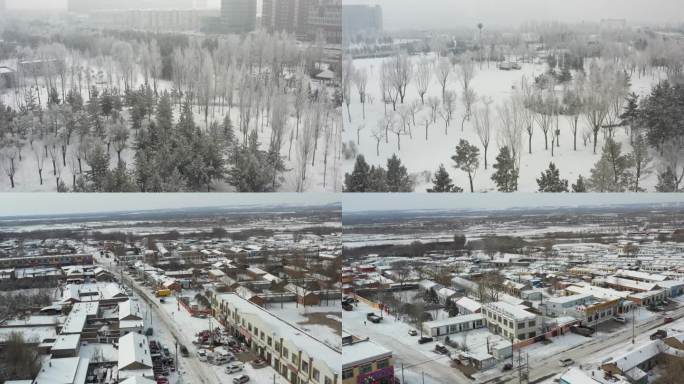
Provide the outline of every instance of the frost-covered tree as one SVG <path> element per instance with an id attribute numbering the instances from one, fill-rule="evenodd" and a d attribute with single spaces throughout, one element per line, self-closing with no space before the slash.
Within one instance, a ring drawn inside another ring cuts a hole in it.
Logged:
<path id="1" fill-rule="evenodd" d="M 416 74 L 415 78 L 416 84 L 416 88 L 423 105 L 425 102 L 424 97 L 428 90 L 431 81 L 432 75 L 432 65 L 428 59 L 422 59 L 418 64 L 416 68 Z"/>
<path id="2" fill-rule="evenodd" d="M 636 133 L 634 136 L 632 151 L 629 155 L 630 161 L 634 167 L 632 184 L 629 189 L 633 192 L 641 192 L 645 190 L 639 184 L 641 179 L 652 172 L 651 162 L 652 158 L 649 154 L 649 150 L 645 139 L 642 134 Z"/>
<path id="3" fill-rule="evenodd" d="M 368 81 L 368 73 L 365 68 L 360 68 L 355 71 L 354 79 L 353 79 L 357 89 L 362 107 L 363 119 L 367 118 L 366 117 L 365 109 L 366 99 L 366 92 Z"/>
<path id="4" fill-rule="evenodd" d="M 403 105 L 406 94 L 406 89 L 413 76 L 413 68 L 412 61 L 406 52 L 398 52 L 389 60 L 390 76 L 390 82 L 399 98 L 399 102 Z"/>
<path id="5" fill-rule="evenodd" d="M 485 171 L 488 167 L 487 156 L 488 148 L 490 143 L 492 130 L 491 109 L 492 100 L 487 98 L 483 98 L 481 107 L 475 109 L 475 124 L 476 132 L 484 149 L 483 153 L 484 165 Z"/>
<path id="6" fill-rule="evenodd" d="M 458 61 L 458 70 L 457 72 L 462 92 L 461 92 L 464 110 L 462 125 L 463 126 L 464 122 L 470 120 L 472 106 L 476 100 L 476 96 L 475 92 L 471 87 L 472 81 L 476 74 L 476 70 L 472 55 L 468 54 L 464 54 Z"/>
<path id="7" fill-rule="evenodd" d="M 435 68 L 435 73 L 440 84 L 442 88 L 442 100 L 444 100 L 446 93 L 447 86 L 451 75 L 453 71 L 453 67 L 449 58 L 443 57 L 439 58 L 437 64 Z"/>

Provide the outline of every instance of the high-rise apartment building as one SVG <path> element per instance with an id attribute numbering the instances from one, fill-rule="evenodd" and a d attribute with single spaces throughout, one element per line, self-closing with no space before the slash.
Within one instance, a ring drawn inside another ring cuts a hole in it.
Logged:
<path id="1" fill-rule="evenodd" d="M 375 33 L 383 31 L 383 16 L 382 9 L 379 5 L 375 6 L 361 5 L 344 5 L 342 10 L 343 30 L 345 34 L 352 34 L 362 32 L 370 32 Z"/>
<path id="2" fill-rule="evenodd" d="M 257 0 L 222 0 L 220 16 L 216 18 L 211 18 L 207 20 L 204 30 L 209 33 L 237 34 L 250 32 L 256 29 L 257 19 L 256 21 L 257 11 Z"/>

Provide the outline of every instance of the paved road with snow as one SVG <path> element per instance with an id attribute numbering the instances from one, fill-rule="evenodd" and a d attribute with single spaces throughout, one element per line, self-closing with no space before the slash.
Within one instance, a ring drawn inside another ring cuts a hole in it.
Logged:
<path id="1" fill-rule="evenodd" d="M 553 354 L 546 357 L 536 358 L 530 361 L 530 383 L 538 382 L 546 378 L 551 374 L 559 371 L 559 358 L 570 358 L 580 365 L 600 365 L 601 361 L 610 357 L 612 353 L 620 351 L 622 354 L 631 348 L 632 331 L 630 323 L 628 325 L 613 333 L 598 337 L 590 338 L 587 342 L 573 347 L 558 354 Z M 659 328 L 668 329 L 674 324 L 664 324 L 663 315 L 659 315 L 654 318 L 636 325 L 635 329 L 635 345 L 648 341 L 650 335 L 654 329 Z M 490 378 L 480 383 L 518 383 L 517 372 L 510 372 L 494 378 Z M 684 317 L 684 307 L 668 312 L 669 316 L 676 320 Z"/>

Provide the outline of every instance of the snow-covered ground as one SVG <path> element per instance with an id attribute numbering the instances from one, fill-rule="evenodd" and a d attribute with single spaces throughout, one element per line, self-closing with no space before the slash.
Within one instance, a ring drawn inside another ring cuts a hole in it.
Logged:
<path id="1" fill-rule="evenodd" d="M 376 151 L 376 140 L 371 134 L 385 114 L 385 106 L 381 101 L 380 78 L 381 68 L 382 58 L 353 60 L 354 68 L 364 70 L 368 73 L 366 116 L 364 120 L 362 106 L 355 85 L 351 91 L 351 123 L 348 119 L 345 105 L 343 143 L 357 142 L 357 128 L 361 126 L 359 150 L 369 164 L 386 167 L 386 160 L 394 154 L 400 158 L 410 174 L 421 174 L 416 181 L 415 192 L 423 192 L 433 184 L 421 175 L 425 172 L 434 173 L 440 164 L 444 165 L 457 186 L 469 191 L 467 174 L 454 168 L 451 157 L 460 138 L 480 148 L 480 166 L 474 178 L 475 192 L 494 191 L 496 186 L 491 177 L 499 146 L 496 127 L 501 125 L 495 108 L 511 98 L 514 86 L 518 87 L 523 76 L 530 80 L 546 71 L 547 64 L 524 63 L 521 70 L 506 71 L 497 69 L 496 63 L 484 63 L 481 67 L 477 65 L 476 73 L 471 85 L 478 97 L 487 97 L 492 99 L 492 135 L 487 155 L 488 169 L 484 170 L 483 149 L 474 126 L 474 119 L 465 122 L 463 133 L 460 126 L 464 108 L 461 101 L 462 91 L 455 71 L 450 75 L 447 90 L 456 92 L 458 99 L 453 120 L 445 133 L 445 122 L 440 118 L 428 128 L 428 140 L 425 139 L 425 129 L 421 122 L 431 112 L 426 103 L 416 117 L 417 126 L 412 126 L 412 136 L 402 136 L 399 151 L 396 136 L 390 132 L 388 143 L 383 137 L 379 146 L 379 156 Z M 582 133 L 586 126 L 581 116 L 577 142 L 577 151 L 573 151 L 573 137 L 568 120 L 562 116 L 558 120 L 560 131 L 560 148 L 555 148 L 553 158 L 550 150 L 545 150 L 543 131 L 535 124 L 532 140 L 532 154 L 528 154 L 527 132 L 523 132 L 518 190 L 524 192 L 535 192 L 538 188 L 536 180 L 552 161 L 559 167 L 561 178 L 568 179 L 570 184 L 574 183 L 580 174 L 586 178 L 590 175 L 590 170 L 599 159 L 604 140 L 600 132 L 596 156 L 591 143 L 583 146 Z M 641 95 L 649 93 L 652 86 L 666 77 L 663 73 L 655 71 L 650 76 L 640 77 L 636 74 L 631 78 L 631 91 Z M 436 97 L 441 98 L 441 86 L 433 73 L 425 99 Z M 407 86 L 405 105 L 420 99 L 414 78 Z M 621 128 L 616 131 L 615 140 L 622 144 L 623 153 L 631 150 L 627 133 Z M 652 192 L 657 181 L 655 173 L 644 177 L 640 185 Z M 435 54 L 411 57 L 415 68 L 419 61 L 424 59 L 435 60 Z M 343 165 L 343 172 L 349 173 L 353 170 L 355 159 L 347 159 Z M 387 112 L 392 113 L 392 104 L 387 104 Z M 397 110 L 403 106 L 397 102 Z M 651 153 L 656 160 L 657 154 Z"/>
<path id="2" fill-rule="evenodd" d="M 16 173 L 14 178 L 15 188 L 11 187 L 9 178 L 3 173 L 0 177 L 0 192 L 57 192 L 57 178 L 65 183 L 68 188 L 72 188 L 73 176 L 80 174 L 74 155 L 78 148 L 78 135 L 74 133 L 67 149 L 66 165 L 62 160 L 61 151 L 58 156 L 57 166 L 53 168 L 50 157 L 45 158 L 43 170 L 43 182 L 41 186 L 35 152 L 44 147 L 44 140 L 36 140 L 31 144 L 27 142 L 21 151 L 21 160 L 15 161 Z M 326 143 L 325 135 L 321 134 L 317 144 L 316 161 L 308 160 L 307 179 L 303 190 L 315 192 L 330 192 L 341 191 L 342 185 L 341 161 L 338 155 L 341 144 L 334 134 L 329 145 L 326 165 L 323 153 Z M 290 95 L 290 112 L 288 116 L 285 137 L 281 150 L 286 170 L 282 176 L 279 192 L 295 192 L 297 183 L 295 175 L 298 139 L 294 139 L 290 152 L 289 132 L 295 130 L 296 120 Z M 261 149 L 268 150 L 272 127 L 261 122 L 268 120 L 262 111 L 263 116 L 256 120 L 252 128 L 257 130 Z M 136 144 L 135 131 L 131 129 L 127 147 L 121 152 L 121 158 L 131 172 L 135 170 L 134 148 Z M 0 99 L 4 104 L 16 109 L 20 92 L 16 89 L 0 89 Z M 239 130 L 240 110 L 236 104 L 229 111 L 236 139 L 240 142 L 241 136 Z M 218 105 L 209 114 L 208 123 L 222 123 L 228 108 L 221 109 Z M 206 130 L 204 113 L 199 106 L 193 105 L 194 123 L 202 130 Z M 214 181 L 212 185 L 212 191 L 221 192 L 232 192 L 236 189 L 224 181 Z M 172 91 L 174 84 L 169 81 L 159 81 L 159 92 Z M 44 104 L 49 90 L 43 85 L 45 79 L 39 78 L 41 100 Z M 112 145 L 109 152 L 111 169 L 117 166 L 117 154 Z M 311 88 L 325 90 L 325 86 L 318 82 L 311 80 Z M 178 122 L 180 112 L 177 106 L 173 104 L 174 122 Z M 145 83 L 140 73 L 137 77 L 136 88 Z M 16 67 L 15 61 L 3 61 L 0 65 Z M 85 104 L 89 101 L 88 92 L 84 91 L 82 95 Z M 122 116 L 129 121 L 127 108 L 124 108 Z M 87 165 L 83 161 L 83 171 L 88 171 Z M 103 70 L 92 65 L 92 71 Z M 236 101 L 239 97 L 240 91 L 236 89 Z M 304 123 L 300 122 L 300 132 Z M 107 87 L 100 86 L 101 91 Z"/>

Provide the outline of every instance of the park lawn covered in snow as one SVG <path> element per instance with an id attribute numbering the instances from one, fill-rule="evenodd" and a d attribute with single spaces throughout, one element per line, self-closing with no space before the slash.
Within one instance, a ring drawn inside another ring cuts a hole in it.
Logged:
<path id="1" fill-rule="evenodd" d="M 501 139 L 497 138 L 498 128 L 501 124 L 496 108 L 509 99 L 519 85 L 523 76 L 529 81 L 546 71 L 548 65 L 539 63 L 521 63 L 521 70 L 500 71 L 494 62 L 478 64 L 471 85 L 478 97 L 489 97 L 493 102 L 491 111 L 492 131 L 487 156 L 488 169 L 484 169 L 483 148 L 474 126 L 474 118 L 466 121 L 461 132 L 461 120 L 464 113 L 461 88 L 456 69 L 449 76 L 447 90 L 455 92 L 457 97 L 455 112 L 450 125 L 446 131 L 444 120 L 438 116 L 436 124 L 429 125 L 427 141 L 423 120 L 432 113 L 427 103 L 428 97 L 442 98 L 442 88 L 433 72 L 426 96 L 426 103 L 416 117 L 416 126 L 411 127 L 411 135 L 401 136 L 399 150 L 396 134 L 389 133 L 388 143 L 383 136 L 379 146 L 379 155 L 376 151 L 377 142 L 372 133 L 385 115 L 385 106 L 388 113 L 392 112 L 392 104 L 383 105 L 380 85 L 381 63 L 392 58 L 354 59 L 354 70 L 364 70 L 368 73 L 367 98 L 364 120 L 362 107 L 356 86 L 351 87 L 350 123 L 345 105 L 343 143 L 357 142 L 357 128 L 362 126 L 358 151 L 370 165 L 386 167 L 386 160 L 395 153 L 407 168 L 408 172 L 416 176 L 415 192 L 424 192 L 432 185 L 431 176 L 441 164 L 445 166 L 456 186 L 469 191 L 468 174 L 455 168 L 451 158 L 460 139 L 464 139 L 480 149 L 480 166 L 474 178 L 474 188 L 476 192 L 496 191 L 496 185 L 490 178 L 494 171 L 492 167 L 498 154 Z M 528 135 L 523 129 L 518 191 L 533 192 L 538 190 L 536 179 L 554 162 L 560 171 L 560 177 L 568 180 L 570 185 L 581 175 L 586 179 L 590 174 L 590 170 L 599 159 L 604 140 L 603 133 L 599 133 L 597 154 L 593 154 L 592 143 L 583 144 L 582 132 L 589 127 L 580 115 L 577 139 L 577 151 L 573 151 L 573 137 L 569 121 L 563 116 L 559 116 L 558 122 L 561 133 L 559 139 L 560 147 L 555 148 L 553 158 L 550 150 L 545 150 L 543 132 L 535 122 L 532 140 L 532 154 L 528 153 Z M 639 95 L 648 94 L 653 86 L 666 77 L 662 72 L 655 72 L 650 76 L 640 77 L 635 73 L 631 79 L 631 90 Z M 407 87 L 404 105 L 397 103 L 397 110 L 416 100 L 420 101 L 414 75 Z M 625 129 L 619 127 L 615 132 L 614 140 L 622 145 L 622 153 L 630 152 L 629 136 Z M 639 182 L 641 186 L 652 192 L 657 181 L 656 173 L 650 173 Z M 426 59 L 435 62 L 436 58 L 434 54 L 410 56 L 415 69 L 421 60 Z M 353 157 L 344 161 L 343 168 L 344 173 L 352 173 L 355 161 Z M 655 162 L 659 156 L 651 151 Z M 549 132 L 549 147 L 551 144 L 551 132 Z M 483 104 L 479 102 L 474 108 Z"/>

